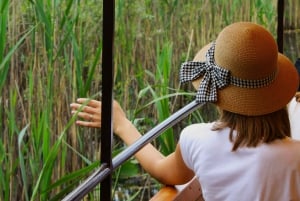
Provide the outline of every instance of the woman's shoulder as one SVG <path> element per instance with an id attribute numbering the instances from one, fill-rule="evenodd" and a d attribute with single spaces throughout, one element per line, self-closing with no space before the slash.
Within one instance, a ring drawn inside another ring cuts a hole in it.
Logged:
<path id="1" fill-rule="evenodd" d="M 192 124 L 186 127 L 182 130 L 182 133 L 198 133 L 203 131 L 207 131 L 211 130 L 212 126 L 213 126 L 214 122 L 209 122 L 211 123 L 200 123 Z"/>
<path id="2" fill-rule="evenodd" d="M 215 137 L 217 136 L 213 134 L 217 132 L 218 131 L 213 131 L 212 128 L 214 124 L 214 122 L 210 122 L 212 123 L 202 123 L 192 124 L 186 127 L 182 130 L 180 138 L 184 138 L 189 141 L 191 141 L 196 140 L 194 141 L 201 140 L 207 140 L 210 138 Z"/>

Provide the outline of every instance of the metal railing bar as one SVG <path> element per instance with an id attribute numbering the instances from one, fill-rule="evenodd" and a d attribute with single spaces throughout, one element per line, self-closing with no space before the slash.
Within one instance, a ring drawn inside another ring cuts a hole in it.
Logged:
<path id="1" fill-rule="evenodd" d="M 108 175 L 109 175 L 111 171 L 109 170 L 111 169 L 107 168 L 107 164 L 102 164 L 99 168 L 82 183 L 74 190 L 65 197 L 62 201 L 70 201 L 70 200 L 74 201 L 78 201 L 80 200 L 87 194 L 91 191 L 93 190 L 93 188 L 99 184 L 97 177 L 101 176 L 102 179 L 102 177 L 104 178 Z"/>
<path id="2" fill-rule="evenodd" d="M 119 154 L 113 158 L 112 163 L 112 170 L 106 166 L 103 170 L 103 165 L 97 170 L 86 180 L 79 186 L 66 196 L 62 201 L 78 201 L 91 191 L 95 186 L 101 182 L 117 168 L 131 157 L 142 148 L 153 140 L 161 134 L 167 129 L 173 126 L 180 121 L 186 117 L 191 113 L 203 105 L 196 102 L 197 101 L 193 101 L 170 116 L 145 134 L 139 139 Z"/>

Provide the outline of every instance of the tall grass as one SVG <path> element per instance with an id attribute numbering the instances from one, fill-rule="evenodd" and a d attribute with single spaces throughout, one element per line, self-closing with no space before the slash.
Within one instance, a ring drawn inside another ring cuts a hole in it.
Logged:
<path id="1" fill-rule="evenodd" d="M 59 200 L 82 180 L 88 176 L 100 163 L 100 130 L 91 128 L 78 128 L 73 125 L 74 118 L 71 117 L 69 104 L 79 97 L 92 97 L 101 100 L 101 73 L 102 35 L 102 0 L 91 1 L 69 0 L 64 1 L 42 0 L 19 1 L 15 0 L 0 0 L 0 157 L 0 201 L 18 200 L 22 201 L 39 200 Z M 245 20 L 261 23 L 276 35 L 276 1 L 253 0 L 249 1 L 237 0 L 166 0 L 162 1 L 144 0 L 116 0 L 115 56 L 114 54 L 115 72 L 115 98 L 121 102 L 129 117 L 138 127 L 142 133 L 147 131 L 181 107 L 193 99 L 194 91 L 190 85 L 179 86 L 178 71 L 181 62 L 192 59 L 196 52 L 205 44 L 213 40 L 224 26 L 236 21 Z M 185 120 L 163 134 L 154 144 L 166 155 L 174 150 L 181 128 L 190 123 L 198 121 L 210 121 L 216 117 L 214 107 L 209 105 L 194 113 Z M 149 177 L 144 174 L 135 160 L 131 160 L 115 172 L 114 192 L 124 180 L 139 175 L 143 183 L 148 184 Z M 295 17 L 290 11 L 285 19 L 290 29 L 300 27 Z M 132 191 L 132 200 L 135 196 L 144 197 L 151 196 L 150 190 L 145 193 L 146 185 Z M 116 137 L 114 141 L 115 155 L 125 147 Z M 98 200 L 99 187 L 84 199 Z M 298 10 L 300 5 L 293 0 L 289 0 L 287 9 L 295 9 L 293 3 Z"/>

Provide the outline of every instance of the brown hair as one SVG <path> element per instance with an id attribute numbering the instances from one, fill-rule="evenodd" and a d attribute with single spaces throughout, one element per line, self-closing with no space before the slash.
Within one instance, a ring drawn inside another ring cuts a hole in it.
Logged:
<path id="1" fill-rule="evenodd" d="M 220 130 L 229 126 L 230 130 L 230 134 L 229 139 L 233 144 L 232 151 L 237 150 L 240 146 L 254 147 L 261 143 L 268 143 L 273 141 L 277 139 L 281 139 L 291 136 L 289 119 L 286 107 L 274 112 L 266 115 L 256 116 L 247 116 L 230 112 L 225 110 L 220 110 L 221 115 L 220 120 L 215 123 L 212 130 Z M 232 135 L 234 130 L 236 131 L 236 136 Z"/>

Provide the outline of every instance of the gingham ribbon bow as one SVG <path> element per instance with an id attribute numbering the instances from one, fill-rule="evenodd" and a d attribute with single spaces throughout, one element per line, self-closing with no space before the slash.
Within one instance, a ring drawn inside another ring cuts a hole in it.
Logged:
<path id="1" fill-rule="evenodd" d="M 196 102 L 217 102 L 217 89 L 220 89 L 226 86 L 230 83 L 230 74 L 229 70 L 222 68 L 215 64 L 214 58 L 215 42 L 209 49 L 206 54 L 206 61 L 204 62 L 191 61 L 185 62 L 181 65 L 180 74 L 180 81 L 183 83 L 188 81 L 192 81 L 202 76 L 203 77 L 196 95 Z"/>

